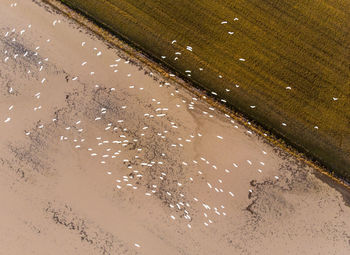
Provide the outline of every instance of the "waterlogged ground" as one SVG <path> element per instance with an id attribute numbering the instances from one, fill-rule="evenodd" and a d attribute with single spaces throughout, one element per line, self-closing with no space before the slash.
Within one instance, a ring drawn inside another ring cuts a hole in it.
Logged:
<path id="1" fill-rule="evenodd" d="M 286 254 L 350 254 L 350 209 L 340 193 L 316 177 L 313 170 L 277 148 L 272 147 L 261 138 L 177 85 L 169 83 L 156 73 L 121 51 L 107 45 L 87 31 L 40 2 L 4 0 L 0 2 L 0 133 L 0 244 L 7 254 Z"/>

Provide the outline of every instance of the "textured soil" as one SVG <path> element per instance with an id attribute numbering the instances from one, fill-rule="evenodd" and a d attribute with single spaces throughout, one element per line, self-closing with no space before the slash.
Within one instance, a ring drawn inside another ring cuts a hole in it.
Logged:
<path id="1" fill-rule="evenodd" d="M 350 208 L 336 186 L 327 184 L 318 178 L 314 170 L 281 150 L 268 144 L 265 140 L 210 106 L 181 87 L 168 81 L 121 50 L 111 47 L 85 29 L 40 2 L 22 0 L 16 1 L 0 1 L 0 156 L 0 254 L 216 254 L 350 254 Z M 343 189 L 344 197 L 349 196 L 349 192 Z"/>

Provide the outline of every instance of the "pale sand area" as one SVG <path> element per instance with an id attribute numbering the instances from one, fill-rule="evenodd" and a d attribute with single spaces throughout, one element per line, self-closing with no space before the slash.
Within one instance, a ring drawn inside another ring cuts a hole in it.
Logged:
<path id="1" fill-rule="evenodd" d="M 117 49 L 112 48 L 63 16 L 28 0 L 1 0 L 0 5 L 0 135 L 0 254 L 242 254 L 350 254 L 350 209 L 339 192 L 316 177 L 313 170 L 265 141 L 220 113 L 176 84 L 165 85 L 162 76 L 146 74 L 149 70 Z"/>

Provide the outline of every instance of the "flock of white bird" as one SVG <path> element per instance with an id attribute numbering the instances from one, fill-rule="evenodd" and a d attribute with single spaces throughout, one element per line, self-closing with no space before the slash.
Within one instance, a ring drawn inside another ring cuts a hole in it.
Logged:
<path id="1" fill-rule="evenodd" d="M 121 148 L 130 144 L 130 142 L 137 142 L 137 139 L 131 139 L 126 136 L 127 133 L 122 133 L 117 140 L 110 141 L 108 140 L 103 140 L 101 136 L 96 137 L 98 147 L 105 145 L 115 144 L 122 146 L 118 150 L 114 150 L 107 148 L 105 153 L 99 154 L 90 147 L 87 150 L 91 157 L 101 157 L 100 163 L 104 165 L 108 163 L 106 159 L 116 159 L 122 152 Z M 157 107 L 162 103 L 153 97 L 152 102 L 156 108 L 153 114 L 147 113 L 143 114 L 145 118 L 163 117 L 167 115 L 168 107 Z M 190 144 L 195 137 L 202 137 L 203 135 L 199 133 L 195 135 L 190 134 L 187 140 L 180 137 L 177 137 L 178 143 L 171 143 L 170 147 L 184 147 L 183 141 Z M 127 187 L 131 187 L 136 190 L 138 187 L 130 182 L 133 177 L 123 176 L 124 178 L 116 179 L 117 185 L 117 189 L 122 189 L 122 183 Z M 190 206 L 188 202 L 179 201 L 176 205 L 169 204 L 170 207 L 179 209 Z M 189 103 L 184 100 L 181 101 L 190 110 L 194 110 L 195 102 L 199 100 L 193 96 L 191 103 Z M 127 131 L 127 127 L 112 127 L 112 123 L 108 123 L 104 129 L 106 131 L 111 130 L 115 131 L 119 129 L 123 131 Z M 73 129 L 70 125 L 64 128 L 70 132 L 67 136 L 61 135 L 59 139 L 62 141 L 69 141 L 68 135 L 75 135 L 71 133 Z M 84 138 L 80 139 L 73 139 L 76 150 L 84 147 L 80 144 L 86 141 Z M 156 164 L 162 165 L 164 163 L 160 161 L 158 162 L 143 162 L 139 165 L 143 167 L 151 167 Z M 96 117 L 94 120 L 99 122 L 107 111 L 105 108 L 101 108 L 101 115 Z M 222 188 L 215 187 L 207 181 L 209 189 L 213 189 L 217 192 L 224 192 Z M 145 193 L 146 197 L 156 193 L 157 186 L 153 185 L 153 190 Z M 140 138 L 146 135 L 148 127 L 146 126 L 141 129 Z M 166 140 L 166 135 L 169 131 L 165 130 L 157 134 Z M 15 36 L 16 29 L 12 29 L 11 32 L 7 32 L 5 36 Z M 226 216 L 225 212 L 220 213 L 218 209 L 214 207 L 214 214 Z M 137 170 L 133 170 L 137 178 L 142 178 L 143 175 Z M 206 111 L 202 111 L 203 115 L 213 118 L 215 116 Z M 118 71 L 116 68 L 119 64 L 111 64 L 110 66 L 114 72 Z M 207 210 L 211 210 L 211 206 L 203 202 L 202 205 Z M 95 48 L 92 50 L 96 52 L 96 56 L 99 56 L 103 53 Z M 74 124 L 75 127 L 81 126 L 81 120 L 77 120 Z M 185 218 L 189 220 L 192 218 L 185 209 Z M 208 218 L 208 222 L 203 222 L 206 227 L 214 221 Z M 44 68 L 41 62 L 38 62 L 40 66 L 38 72 L 42 72 Z M 178 129 L 177 125 L 173 122 L 170 123 L 171 128 Z M 34 97 L 40 100 L 41 92 L 37 92 Z M 208 165 L 211 163 L 203 157 L 199 158 Z M 52 24 L 54 26 L 62 22 L 59 20 L 54 20 Z M 42 109 L 41 104 L 33 109 L 35 111 Z M 76 128 L 77 132 L 80 133 L 84 131 L 84 128 Z M 162 180 L 167 174 L 163 172 L 159 178 Z M 43 85 L 47 81 L 45 77 L 40 80 Z M 234 193 L 230 191 L 226 193 L 234 198 Z M 214 112 L 216 108 L 208 107 L 209 111 Z M 190 176 L 188 181 L 192 182 L 196 179 Z M 35 49 L 35 54 L 38 55 L 39 45 Z M 78 76 L 74 76 L 71 80 L 78 81 Z M 85 47 L 87 42 L 82 42 L 80 47 Z M 203 175 L 203 170 L 198 170 L 198 175 Z M 193 160 L 194 166 L 199 164 L 197 160 Z M 181 162 L 185 167 L 190 165 L 186 162 Z M 225 168 L 224 173 L 229 173 L 232 171 Z M 193 201 L 200 202 L 197 197 L 193 197 Z M 218 139 L 223 140 L 223 136 L 217 135 Z M 216 170 L 218 169 L 216 165 L 212 165 L 212 168 Z M 88 63 L 84 61 L 80 66 L 84 66 Z M 8 122 L 12 119 L 8 117 L 4 122 Z M 121 125 L 125 120 L 117 120 Z M 8 110 L 10 111 L 15 107 L 11 105 Z M 181 107 L 181 104 L 176 104 L 177 109 Z M 138 148 L 136 151 L 141 152 L 143 148 Z M 129 86 L 129 89 L 134 89 L 136 86 Z M 129 162 L 129 159 L 123 159 L 123 162 Z M 222 184 L 222 180 L 218 178 L 218 183 Z M 29 54 L 26 52 L 22 57 L 26 57 Z M 43 123 L 37 128 L 44 128 Z M 117 63 L 121 61 L 121 58 L 115 60 Z M 112 171 L 107 171 L 107 174 L 111 175 Z M 21 30 L 20 36 L 26 31 Z M 128 106 L 122 106 L 122 109 L 126 109 Z M 239 167 L 234 162 L 233 167 Z M 208 214 L 204 212 L 204 216 L 207 218 Z M 169 216 L 175 220 L 175 215 Z M 49 43 L 51 40 L 47 38 L 46 42 Z M 184 184 L 178 183 L 179 188 Z M 141 86 L 138 90 L 145 90 Z M 224 209 L 224 205 L 220 205 L 220 208 Z M 129 61 L 124 61 L 125 64 L 129 64 Z M 25 135 L 30 135 L 30 132 L 26 132 Z M 166 193 L 170 196 L 173 195 L 169 192 Z M 186 199 L 182 193 L 181 198 Z M 176 89 L 174 93 L 180 93 Z M 176 96 L 172 92 L 170 96 Z M 188 222 L 188 228 L 192 227 Z M 226 114 L 227 119 L 231 117 Z M 51 121 L 58 121 L 55 118 Z M 28 70 L 29 74 L 33 70 Z M 234 124 L 234 119 L 230 121 Z M 239 128 L 236 124 L 234 128 Z M 130 77 L 131 73 L 126 75 Z M 164 85 L 170 85 L 168 82 Z M 111 91 L 116 90 L 113 87 Z M 260 174 L 263 171 L 259 169 Z M 31 28 L 30 24 L 27 29 Z M 48 61 L 48 57 L 44 60 Z M 90 71 L 90 75 L 94 73 Z M 127 167 L 132 169 L 132 166 Z M 140 157 L 136 155 L 135 158 Z M 99 85 L 94 86 L 99 87 Z"/>
<path id="2" fill-rule="evenodd" d="M 72 138 L 74 148 L 85 151 L 92 157 L 98 158 L 100 164 L 102 164 L 104 169 L 109 168 L 112 164 L 112 159 L 118 159 L 125 163 L 131 162 L 133 159 L 121 158 L 123 154 L 123 148 L 147 135 L 149 131 L 148 126 L 144 126 L 139 132 L 139 138 L 131 137 L 127 134 L 128 127 L 124 125 L 124 119 L 117 120 L 118 127 L 108 122 L 103 128 L 106 133 L 106 137 L 110 137 L 110 131 L 115 132 L 120 131 L 120 135 L 113 140 L 103 139 L 102 135 L 96 136 L 96 148 L 88 147 L 84 146 L 85 138 Z M 223 180 L 227 178 L 232 171 L 231 169 L 221 169 L 202 156 L 189 162 L 182 161 L 182 166 L 191 169 L 197 169 L 193 176 L 189 177 L 186 183 L 177 183 L 178 187 L 195 182 L 201 183 L 207 187 L 210 192 L 215 192 L 218 194 L 227 195 L 232 198 L 235 196 L 233 191 L 227 191 L 223 189 Z M 187 226 L 190 230 L 193 226 L 190 224 L 192 217 L 188 211 L 191 206 L 191 202 L 201 204 L 203 208 L 203 215 L 205 219 L 203 223 L 205 228 L 214 223 L 213 215 L 226 216 L 225 206 L 221 204 L 216 206 L 210 205 L 197 197 L 187 198 L 184 194 L 180 194 L 181 200 L 173 204 L 169 204 L 170 208 L 176 210 L 169 215 L 172 220 L 176 220 L 176 211 L 183 211 Z M 134 190 L 138 190 L 135 179 L 139 178 L 142 179 L 144 173 L 150 168 L 156 165 L 162 165 L 168 163 L 162 161 L 140 162 L 140 169 L 134 169 L 131 164 L 127 168 L 133 171 L 135 177 L 126 175 L 116 178 L 116 189 L 131 188 Z M 154 108 L 154 112 L 144 113 L 144 118 L 150 120 L 153 118 L 161 118 L 167 116 L 172 107 L 181 108 L 185 110 L 194 110 L 196 104 L 199 99 L 193 96 L 191 103 L 181 99 L 182 104 L 177 102 L 174 106 L 168 105 L 164 105 L 158 100 L 152 97 L 151 103 Z M 74 130 L 81 135 L 87 128 L 82 121 L 78 119 L 70 126 L 65 127 L 66 134 L 59 137 L 60 142 L 69 141 L 69 136 L 75 137 Z M 200 133 L 195 134 L 191 133 L 185 138 L 181 137 L 177 137 L 178 143 L 171 142 L 169 146 L 172 147 L 182 148 L 205 135 Z M 4 34 L 4 37 L 10 37 L 14 42 L 18 36 L 23 36 L 27 29 L 31 29 L 32 25 L 29 24 L 22 30 L 11 29 Z M 217 171 L 217 176 L 222 175 L 214 182 L 210 182 L 205 179 L 205 170 L 208 166 Z M 156 135 L 166 140 L 170 130 L 179 128 L 175 121 L 169 123 L 169 130 L 159 131 Z M 4 51 L 4 57 L 3 62 L 8 63 L 13 59 L 29 56 L 27 51 L 22 56 L 18 54 L 10 56 L 8 51 Z M 114 73 L 118 72 L 118 67 L 120 63 L 129 64 L 129 61 L 123 61 L 119 58 L 109 66 Z M 215 108 L 210 106 L 207 111 L 202 111 L 203 116 L 210 118 L 214 118 Z M 9 125 L 11 120 L 11 113 L 14 109 L 15 105 L 10 105 L 8 109 L 8 113 L 3 122 Z M 103 121 L 103 116 L 107 113 L 107 109 L 101 108 L 100 114 L 90 121 Z M 150 190 L 146 190 L 145 196 L 150 197 L 157 192 L 158 186 L 154 184 Z M 44 63 L 40 61 L 38 70 L 27 70 L 27 73 L 36 72 L 40 75 L 45 68 Z M 257 163 L 257 174 L 262 173 L 265 163 L 261 161 Z M 102 51 L 99 51 L 96 47 L 92 47 L 94 55 L 98 57 L 102 55 Z M 41 77 L 40 82 L 43 86 L 49 86 L 49 83 L 45 77 Z M 128 88 L 141 91 L 146 90 L 146 88 L 132 85 Z M 234 128 L 239 128 L 234 121 L 229 115 L 225 114 L 226 118 L 233 124 Z M 162 180 L 167 177 L 167 173 L 162 172 L 158 179 Z M 52 22 L 52 26 L 60 25 L 61 21 L 56 19 Z M 40 100 L 41 92 L 37 92 L 34 96 L 35 99 Z M 42 109 L 41 104 L 33 108 L 33 111 L 38 111 Z M 37 56 L 39 54 L 40 46 L 38 46 L 33 50 Z M 88 43 L 84 41 L 80 46 L 89 49 Z M 86 60 L 81 63 L 82 67 L 90 66 Z M 218 141 L 224 140 L 223 135 L 216 135 Z M 114 176 L 119 174 L 109 170 L 106 173 Z M 179 90 L 175 89 L 170 95 L 175 97 Z M 249 159 L 245 161 L 250 166 L 255 164 Z M 179 59 L 181 52 L 176 52 L 175 60 Z M 79 76 L 77 75 L 70 80 L 75 81 L 79 81 Z M 232 162 L 232 167 L 239 168 L 238 163 Z M 195 50 L 190 46 L 186 46 L 186 50 L 191 51 Z M 192 70 L 186 70 L 186 75 L 191 76 Z M 143 148 L 136 148 L 137 153 L 142 153 Z M 129 106 L 125 105 L 121 108 L 127 111 Z M 18 3 L 12 3 L 10 7 L 16 7 Z M 52 39 L 46 39 L 45 44 L 50 43 Z M 167 194 L 170 198 L 173 194 L 168 190 Z M 134 159 L 139 159 L 141 155 L 135 155 Z M 138 248 L 142 246 L 137 243 L 133 243 Z M 89 75 L 93 75 L 96 73 L 90 70 Z M 13 88 L 9 88 L 9 93 L 13 93 Z M 212 91 L 212 96 L 217 96 L 216 92 Z M 229 21 L 222 21 L 221 24 L 224 25 Z M 247 61 L 243 58 L 239 58 L 239 61 Z M 225 92 L 230 92 L 231 88 L 227 88 Z M 44 128 L 43 123 L 37 128 Z M 229 31 L 228 33 L 233 35 L 235 32 Z M 174 44 L 178 41 L 174 40 L 170 43 Z M 27 136 L 32 134 L 29 132 L 25 132 Z M 171 85 L 166 81 L 165 86 Z M 251 105 L 252 110 L 257 106 Z M 334 102 L 339 99 L 333 97 Z M 238 18 L 234 18 L 233 21 L 238 21 Z M 287 90 L 291 90 L 291 87 L 286 87 Z M 110 91 L 115 91 L 115 88 L 111 88 Z M 225 99 L 221 99 L 222 102 L 226 103 Z M 48 57 L 43 60 L 48 62 Z M 203 72 L 203 67 L 198 69 Z M 130 72 L 126 77 L 131 77 Z M 248 129 L 248 134 L 253 134 Z M 234 87 L 239 88 L 238 83 Z M 286 122 L 281 125 L 287 126 Z M 101 85 L 94 85 L 97 88 Z M 316 125 L 314 129 L 319 129 Z M 268 153 L 261 151 L 265 155 Z M 161 156 L 166 156 L 163 152 Z M 275 176 L 276 180 L 280 177 Z M 163 59 L 167 56 L 161 56 Z M 55 118 L 51 121 L 57 121 Z M 42 47 L 46 47 L 43 43 Z"/>
<path id="3" fill-rule="evenodd" d="M 191 77 L 192 71 L 190 70 L 186 70 L 185 73 L 188 77 Z M 191 46 L 186 46 L 186 49 L 192 52 L 193 50 Z M 221 22 L 221 25 L 225 25 L 229 23 L 229 21 L 225 21 L 227 20 Z M 244 62 L 247 60 L 244 58 L 240 58 L 237 60 Z M 288 86 L 284 89 L 288 90 L 292 90 L 292 86 Z M 252 109 L 254 109 L 257 107 L 254 105 L 250 105 L 251 110 Z M 228 102 L 224 99 L 220 99 L 221 102 L 226 103 Z M 339 100 L 338 99 L 338 97 L 333 97 L 332 99 L 335 101 Z M 181 55 L 181 52 L 175 52 L 175 56 L 176 55 Z M 213 91 L 211 93 L 215 96 L 217 96 L 217 93 Z M 283 122 L 280 124 L 283 126 L 287 126 L 287 124 Z M 228 34 L 233 35 L 234 33 L 235 32 L 229 31 Z M 166 57 L 164 54 L 160 57 L 163 59 L 167 58 Z M 179 60 L 179 57 L 177 56 L 173 59 L 176 60 L 174 61 Z M 230 92 L 230 90 L 229 88 L 225 88 L 226 92 Z M 237 17 L 233 19 L 234 22 L 239 20 Z M 173 44 L 177 42 L 177 40 L 174 40 L 170 43 Z M 239 84 L 235 84 L 234 87 L 239 88 Z M 316 124 L 314 127 L 315 129 L 319 129 L 319 128 Z M 199 71 L 203 71 L 204 69 L 200 67 L 199 70 Z M 219 75 L 218 78 L 223 78 L 222 75 Z"/>

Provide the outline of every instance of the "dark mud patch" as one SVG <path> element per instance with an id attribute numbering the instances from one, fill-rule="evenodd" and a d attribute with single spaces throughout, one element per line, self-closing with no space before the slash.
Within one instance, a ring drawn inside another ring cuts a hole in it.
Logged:
<path id="1" fill-rule="evenodd" d="M 44 211 L 51 220 L 56 224 L 64 228 L 68 231 L 72 232 L 79 236 L 81 241 L 90 245 L 94 247 L 94 250 L 100 254 L 105 255 L 120 254 L 136 254 L 127 244 L 120 240 L 112 234 L 104 230 L 91 221 L 80 216 L 75 213 L 73 209 L 69 206 L 65 204 L 64 205 L 53 202 L 49 202 L 44 209 Z"/>

